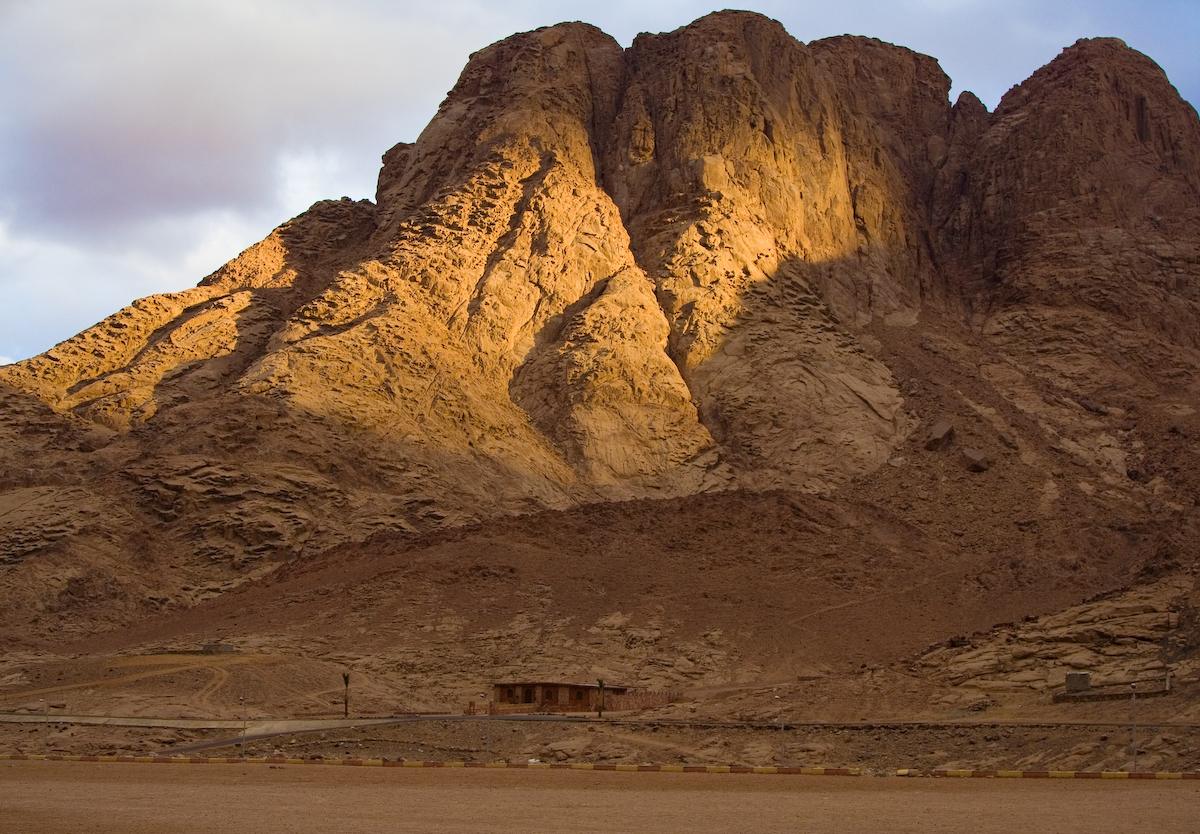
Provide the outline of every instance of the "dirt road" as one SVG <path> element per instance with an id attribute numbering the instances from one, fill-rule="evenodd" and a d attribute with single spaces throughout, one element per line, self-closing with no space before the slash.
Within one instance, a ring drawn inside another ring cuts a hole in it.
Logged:
<path id="1" fill-rule="evenodd" d="M 0 831 L 4 834 L 86 831 L 90 834 L 249 830 L 264 834 L 304 831 L 470 832 L 559 831 L 586 832 L 838 832 L 845 834 L 970 831 L 974 834 L 1045 831 L 1065 834 L 1128 831 L 1195 832 L 1200 808 L 1200 786 L 1193 782 L 1130 782 L 978 780 L 576 772 L 318 768 L 300 766 L 180 765 L 14 762 L 0 764 Z"/>

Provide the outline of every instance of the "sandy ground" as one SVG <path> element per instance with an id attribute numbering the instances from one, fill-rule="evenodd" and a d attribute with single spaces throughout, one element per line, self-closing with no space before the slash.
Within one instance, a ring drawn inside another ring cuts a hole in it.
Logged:
<path id="1" fill-rule="evenodd" d="M 496 832 L 565 830 L 576 832 L 871 832 L 1053 832 L 1061 834 L 1125 831 L 1196 832 L 1200 786 L 1193 782 L 1071 782 L 683 774 L 348 769 L 291 765 L 165 765 L 13 762 L 0 764 L 0 832 L 30 834 L 45 832 L 207 832 L 215 830 L 250 830 L 266 834 L 297 831 Z"/>

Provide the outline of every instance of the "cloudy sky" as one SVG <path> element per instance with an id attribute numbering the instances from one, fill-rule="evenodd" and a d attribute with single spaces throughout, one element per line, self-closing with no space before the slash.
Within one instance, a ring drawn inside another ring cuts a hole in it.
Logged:
<path id="1" fill-rule="evenodd" d="M 276 226 L 322 198 L 372 197 L 380 154 L 395 142 L 414 140 L 472 52 L 509 34 L 572 19 L 594 23 L 626 46 L 639 31 L 669 31 L 722 6 L 693 0 L 554 1 L 404 0 L 0 0 L 0 363 L 34 356 L 141 296 L 189 287 Z M 1116 36 L 1157 60 L 1186 99 L 1200 104 L 1200 2 L 1189 0 L 752 0 L 742 5 L 776 18 L 800 41 L 847 33 L 875 36 L 935 56 L 954 81 L 953 96 L 968 88 L 993 108 L 1003 93 L 1080 37 Z"/>

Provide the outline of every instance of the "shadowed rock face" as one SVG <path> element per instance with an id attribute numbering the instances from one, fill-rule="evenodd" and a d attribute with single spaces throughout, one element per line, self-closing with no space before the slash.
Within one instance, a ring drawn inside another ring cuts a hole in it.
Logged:
<path id="1" fill-rule="evenodd" d="M 1081 40 L 1004 97 L 994 114 L 987 114 L 977 100 L 964 94 L 954 111 L 949 162 L 939 171 L 934 211 L 950 272 L 965 284 L 967 300 L 977 306 L 1012 306 L 1017 303 L 1093 307 L 1118 315 L 1148 329 L 1169 331 L 1195 345 L 1194 317 L 1197 222 L 1200 217 L 1200 129 L 1194 109 L 1180 99 L 1157 64 L 1114 39 Z"/>
<path id="2" fill-rule="evenodd" d="M 871 39 L 846 36 L 802 45 L 773 21 L 747 12 L 718 12 L 672 33 L 639 36 L 627 51 L 595 28 L 574 22 L 514 36 L 475 54 L 422 136 L 385 153 L 375 202 L 320 202 L 190 290 L 143 299 L 43 355 L 0 370 L 5 393 L 3 500 L 27 510 L 0 533 L 22 543 L 12 562 L 26 590 L 95 574 L 64 606 L 111 579 L 135 597 L 162 587 L 168 601 L 214 594 L 281 558 L 304 555 L 384 529 L 419 530 L 595 501 L 687 495 L 713 490 L 785 488 L 829 494 L 899 458 L 918 425 L 939 419 L 920 384 L 942 370 L 901 363 L 887 345 L 935 332 L 943 353 L 987 382 L 990 414 L 1036 415 L 1033 436 L 1122 478 L 1128 456 L 1149 454 L 1073 408 L 1074 399 L 1110 396 L 1123 416 L 1137 402 L 1190 391 L 1197 380 L 1197 301 L 1200 297 L 1200 122 L 1151 60 L 1112 40 L 1081 41 L 1007 95 L 993 115 L 968 93 L 949 106 L 950 81 L 932 58 Z M 91 514 L 42 535 L 65 502 Z M 133 579 L 122 565 L 126 552 L 142 553 L 148 567 Z M 27 591 L 24 610 L 48 610 L 44 592 Z"/>

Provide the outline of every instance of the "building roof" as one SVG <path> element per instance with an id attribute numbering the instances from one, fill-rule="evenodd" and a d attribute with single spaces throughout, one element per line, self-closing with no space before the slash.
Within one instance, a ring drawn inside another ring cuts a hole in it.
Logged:
<path id="1" fill-rule="evenodd" d="M 574 688 L 587 689 L 600 689 L 597 684 L 576 683 L 560 681 L 510 681 L 506 682 L 494 682 L 491 686 L 498 687 L 553 686 L 566 686 Z M 605 690 L 616 689 L 627 690 L 629 687 L 622 685 L 615 685 L 605 684 Z"/>

